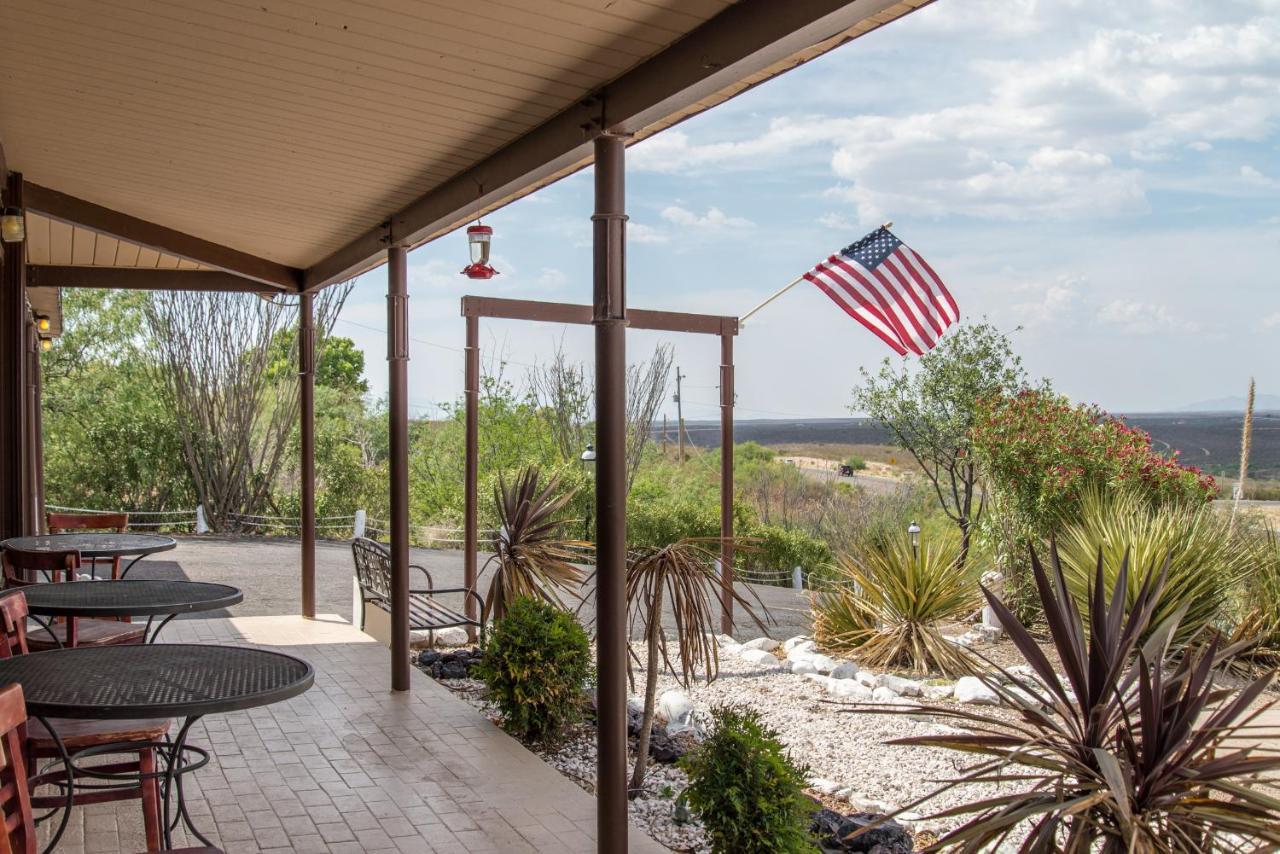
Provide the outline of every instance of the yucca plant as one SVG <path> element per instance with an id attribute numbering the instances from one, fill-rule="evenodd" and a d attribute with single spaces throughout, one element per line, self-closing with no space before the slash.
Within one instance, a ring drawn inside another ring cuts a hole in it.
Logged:
<path id="1" fill-rule="evenodd" d="M 486 570 L 492 563 L 494 572 L 484 603 L 484 619 L 503 617 L 507 604 L 522 596 L 539 599 L 560 608 L 566 607 L 561 594 L 578 597 L 584 574 L 572 561 L 582 557 L 576 549 L 589 547 L 589 543 L 563 537 L 564 523 L 559 515 L 573 498 L 573 490 L 561 491 L 559 477 L 553 477 L 540 489 L 540 471 L 534 466 L 523 468 L 510 485 L 500 475 L 494 496 L 500 527 L 494 539 L 495 552 L 485 564 Z"/>
<path id="2" fill-rule="evenodd" d="M 1245 648 L 1238 663 L 1246 668 L 1251 665 L 1273 666 L 1280 661 L 1280 541 L 1275 528 L 1268 526 L 1263 532 L 1254 535 L 1251 570 L 1242 589 L 1241 618 L 1232 635 L 1234 640 L 1243 644 Z M 1235 536 L 1242 536 L 1238 527 Z"/>
<path id="3" fill-rule="evenodd" d="M 1228 598 L 1251 568 L 1252 550 L 1243 538 L 1231 536 L 1229 519 L 1210 506 L 1155 505 L 1130 491 L 1093 491 L 1084 495 L 1078 520 L 1064 527 L 1057 537 L 1057 549 L 1069 590 L 1084 613 L 1089 612 L 1089 592 L 1099 551 L 1103 554 L 1107 589 L 1114 585 L 1118 568 L 1127 554 L 1130 568 L 1126 598 L 1132 608 L 1139 592 L 1167 562 L 1167 581 L 1155 606 L 1152 628 L 1186 609 L 1173 640 L 1182 645 L 1207 627 L 1227 628 L 1223 624 Z"/>
<path id="4" fill-rule="evenodd" d="M 1021 835 L 1020 851 L 1119 854 L 1123 852 L 1190 854 L 1211 851 L 1262 851 L 1280 846 L 1280 802 L 1269 792 L 1280 757 L 1243 743 L 1261 743 L 1278 734 L 1249 726 L 1265 708 L 1250 709 L 1273 679 L 1270 673 L 1237 691 L 1215 685 L 1214 672 L 1236 650 L 1221 647 L 1217 636 L 1184 655 L 1172 651 L 1182 613 L 1153 624 L 1165 591 L 1171 561 L 1167 561 L 1130 596 L 1130 561 L 1108 568 L 1100 553 L 1092 578 L 1088 621 L 1083 620 L 1058 555 L 1051 551 L 1048 573 L 1033 552 L 1032 569 L 1062 677 L 1034 638 L 997 596 L 983 592 L 1036 678 L 1022 678 L 988 662 L 1008 682 L 982 677 L 1016 713 L 1013 717 L 947 707 L 915 706 L 887 713 L 926 714 L 957 726 L 953 733 L 897 739 L 892 744 L 949 748 L 981 759 L 937 791 L 903 808 L 912 810 L 940 792 L 967 784 L 1015 782 L 1014 790 L 940 812 L 931 819 L 967 819 L 926 851 L 988 852 Z"/>
<path id="5" fill-rule="evenodd" d="M 720 538 L 685 538 L 662 548 L 644 547 L 633 550 L 628 557 L 626 590 L 630 632 L 643 635 L 647 648 L 644 710 L 637 745 L 636 761 L 630 785 L 632 792 L 639 791 L 644 782 L 659 674 L 664 670 L 672 673 L 686 690 L 700 672 L 709 683 L 718 676 L 718 647 L 714 636 L 719 624 L 719 606 L 724 589 L 716 571 Z M 730 592 L 735 609 L 765 631 L 768 614 L 750 586 L 736 584 Z M 674 638 L 669 640 L 661 625 L 664 609 L 672 613 L 675 627 Z M 739 550 L 750 547 L 739 544 Z"/>
<path id="6" fill-rule="evenodd" d="M 855 556 L 838 556 L 831 585 L 813 596 L 815 640 L 826 649 L 858 653 L 859 661 L 868 667 L 902 670 L 923 674 L 934 671 L 956 676 L 970 671 L 967 653 L 944 637 L 940 631 L 941 625 L 966 619 L 981 606 L 977 569 L 973 563 L 961 564 L 961 548 L 957 538 L 942 535 L 913 547 L 908 537 L 899 534 L 867 546 Z"/>

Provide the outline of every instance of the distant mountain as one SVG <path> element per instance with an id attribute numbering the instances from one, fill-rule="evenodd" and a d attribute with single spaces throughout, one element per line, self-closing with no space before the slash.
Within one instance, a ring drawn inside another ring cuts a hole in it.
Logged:
<path id="1" fill-rule="evenodd" d="M 1181 412 L 1243 412 L 1246 403 L 1245 396 L 1227 397 L 1190 404 L 1177 410 Z M 1260 394 L 1255 397 L 1255 411 L 1280 411 L 1280 395 Z"/>

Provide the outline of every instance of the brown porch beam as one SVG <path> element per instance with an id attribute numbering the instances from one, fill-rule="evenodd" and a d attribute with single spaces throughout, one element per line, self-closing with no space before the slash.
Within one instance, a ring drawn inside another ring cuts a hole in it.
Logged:
<path id="1" fill-rule="evenodd" d="M 213 267 L 287 291 L 297 291 L 303 276 L 300 270 L 134 217 L 55 190 L 28 183 L 23 193 L 27 209 L 70 224 L 77 225 L 164 253 Z"/>
<path id="2" fill-rule="evenodd" d="M 481 212 L 588 163 L 592 157 L 592 137 L 602 131 L 635 134 L 672 117 L 678 120 L 700 111 L 699 103 L 736 86 L 748 89 L 750 77 L 794 58 L 797 65 L 809 57 L 797 55 L 827 41 L 833 48 L 848 31 L 899 4 L 899 0 L 740 0 L 657 55 L 629 71 L 575 107 L 561 113 L 415 201 L 305 271 L 304 288 L 310 290 L 344 280 L 375 265 L 386 250 L 389 230 L 392 242 L 413 247 L 451 230 Z"/>
<path id="3" fill-rule="evenodd" d="M 586 325 L 593 322 L 593 307 L 587 305 L 473 296 L 463 296 L 462 301 L 462 316 L 467 317 L 482 317 L 568 324 Z M 736 317 L 678 312 L 630 309 L 626 312 L 629 328 L 672 332 L 720 335 L 724 334 L 737 335 L 738 322 Z"/>
<path id="4" fill-rule="evenodd" d="M 257 281 L 221 271 L 189 270 L 169 270 L 146 268 L 121 268 L 45 265 L 27 265 L 27 288 L 79 288 L 162 291 L 210 291 L 279 294 L 280 290 Z"/>

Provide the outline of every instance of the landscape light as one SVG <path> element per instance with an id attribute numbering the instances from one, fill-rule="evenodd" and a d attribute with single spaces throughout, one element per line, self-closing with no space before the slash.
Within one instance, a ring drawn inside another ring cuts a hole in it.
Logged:
<path id="1" fill-rule="evenodd" d="M 499 272 L 489 265 L 490 248 L 493 232 L 491 227 L 480 224 L 476 224 L 467 228 L 467 234 L 471 263 L 460 272 L 472 279 L 490 279 Z"/>
<path id="2" fill-rule="evenodd" d="M 597 460 L 597 455 L 593 444 L 587 444 L 586 448 L 580 456 L 580 460 L 584 463 L 593 463 Z"/>
<path id="3" fill-rule="evenodd" d="M 25 238 L 25 221 L 21 209 L 14 207 L 5 207 L 0 218 L 0 238 L 6 243 L 21 243 Z"/>
<path id="4" fill-rule="evenodd" d="M 919 525 L 913 520 L 909 525 L 907 530 L 913 550 L 918 549 L 921 529 Z"/>

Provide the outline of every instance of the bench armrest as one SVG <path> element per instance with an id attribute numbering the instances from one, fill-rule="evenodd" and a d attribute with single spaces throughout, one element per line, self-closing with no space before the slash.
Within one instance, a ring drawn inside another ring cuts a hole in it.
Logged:
<path id="1" fill-rule="evenodd" d="M 427 588 L 426 592 L 431 592 L 434 587 L 434 581 L 429 571 L 424 567 L 420 565 L 410 564 L 408 569 L 420 571 L 426 578 Z M 410 591 L 413 592 L 423 592 L 425 591 Z"/>
<path id="2" fill-rule="evenodd" d="M 450 593 L 462 593 L 475 599 L 478 605 L 478 609 L 479 613 L 483 614 L 484 608 L 484 600 L 476 591 L 470 588 L 460 587 L 455 588 L 436 588 L 424 590 L 419 590 L 411 589 L 409 594 L 423 594 L 432 595 Z"/>

